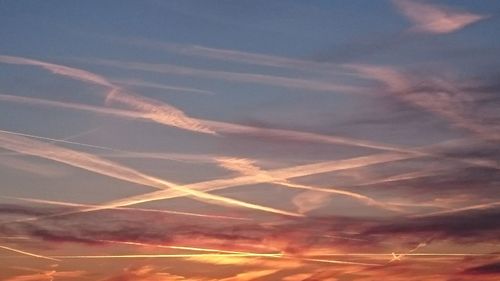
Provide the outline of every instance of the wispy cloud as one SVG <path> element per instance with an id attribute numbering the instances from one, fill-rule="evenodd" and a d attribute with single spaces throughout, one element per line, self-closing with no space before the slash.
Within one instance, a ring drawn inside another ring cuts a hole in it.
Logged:
<path id="1" fill-rule="evenodd" d="M 426 110 L 442 117 L 448 120 L 455 126 L 467 129 L 486 139 L 496 140 L 500 139 L 500 128 L 495 125 L 488 126 L 483 120 L 483 116 L 478 116 L 471 113 L 476 106 L 474 97 L 465 91 L 457 87 L 456 82 L 443 79 L 432 79 L 424 77 L 413 77 L 393 67 L 366 65 L 346 65 L 348 67 L 356 70 L 367 78 L 381 82 L 385 87 L 386 91 L 395 98 L 399 99 L 419 108 Z"/>
<path id="2" fill-rule="evenodd" d="M 329 196 L 325 196 L 325 194 L 321 192 L 315 191 L 306 191 L 298 194 L 292 199 L 292 203 L 297 207 L 299 213 L 307 213 L 311 211 L 319 208 L 325 205 L 330 200 Z"/>
<path id="3" fill-rule="evenodd" d="M 394 153 L 384 153 L 386 154 L 375 155 L 343 160 L 329 161 L 280 169 L 269 171 L 266 174 L 246 175 L 239 177 L 227 179 L 219 179 L 187 185 L 184 187 L 194 190 L 199 190 L 205 192 L 213 191 L 237 186 L 270 182 L 277 182 L 278 184 L 303 189 L 317 189 L 313 187 L 286 182 L 285 179 L 306 176 L 316 174 L 355 168 L 413 158 L 418 156 L 413 155 Z M 103 204 L 101 208 L 82 210 L 84 212 L 133 205 L 153 201 L 177 198 L 186 195 L 176 190 L 165 190 L 119 199 Z M 351 192 L 334 189 L 329 189 L 325 188 L 321 191 L 326 192 L 341 194 L 357 198 L 371 204 L 383 206 L 374 200 L 362 195 Z"/>
<path id="4" fill-rule="evenodd" d="M 44 67 L 49 64 L 49 69 L 56 68 L 68 69 L 66 72 L 71 78 L 109 87 L 106 96 L 106 104 L 112 104 L 116 103 L 129 108 L 142 114 L 130 113 L 114 109 L 110 110 L 98 109 L 91 106 L 47 101 L 45 102 L 23 97 L 15 98 L 3 94 L 2 99 L 6 101 L 27 103 L 70 108 L 111 114 L 117 116 L 125 116 L 131 118 L 145 118 L 162 124 L 192 131 L 211 134 L 217 133 L 238 134 L 246 134 L 270 137 L 279 137 L 293 140 L 340 144 L 394 151 L 403 151 L 402 149 L 389 145 L 370 141 L 338 136 L 330 136 L 313 133 L 288 130 L 256 127 L 224 122 L 198 119 L 187 116 L 184 112 L 164 102 L 129 93 L 112 83 L 102 76 L 84 70 L 17 57 L 12 57 L 15 62 L 21 61 L 25 64 Z M 131 65 L 144 65 L 149 71 L 156 71 L 154 65 L 132 63 Z M 106 61 L 114 65 L 123 66 L 129 64 L 115 61 Z M 316 81 L 305 81 L 309 85 L 324 87 Z M 249 76 L 267 80 L 274 78 L 263 75 Z M 287 85 L 295 84 L 286 78 L 283 82 Z M 229 72 L 230 76 L 240 77 L 240 74 Z M 191 72 L 187 70 L 178 72 L 182 74 Z M 205 71 L 199 72 L 193 68 L 194 73 L 205 73 Z M 11 60 L 5 60 L 7 64 Z M 161 64 L 158 69 L 162 69 Z"/>
<path id="5" fill-rule="evenodd" d="M 106 87 L 108 90 L 105 97 L 107 102 L 119 102 L 120 104 L 129 106 L 134 109 L 147 114 L 152 119 L 160 123 L 192 131 L 206 133 L 212 133 L 214 132 L 201 125 L 194 119 L 189 117 L 182 111 L 170 105 L 135 95 L 128 92 L 104 77 L 87 71 L 71 67 L 30 59 L 20 57 L 4 56 L 0 56 L 0 62 L 4 63 L 37 66 L 49 70 L 55 74 L 65 76 L 77 80 Z"/>
<path id="6" fill-rule="evenodd" d="M 120 210 L 134 212 L 141 212 L 150 213 L 165 214 L 195 217 L 209 219 L 214 219 L 221 220 L 219 219 L 237 220 L 241 220 L 243 221 L 252 219 L 239 217 L 230 216 L 205 214 L 189 212 L 173 211 L 173 210 L 137 208 L 118 207 L 114 210 Z M 24 201 L 33 203 L 54 205 L 59 206 L 73 207 L 78 209 L 87 208 L 85 209 L 100 207 L 97 205 L 85 204 L 77 203 L 63 202 L 59 201 L 38 199 L 32 198 L 10 197 L 4 197 L 2 198 Z M 38 219 L 35 217 L 27 219 L 23 219 L 22 221 L 27 221 L 33 219 Z"/>
<path id="7" fill-rule="evenodd" d="M 80 270 L 72 271 L 67 271 L 49 270 L 43 271 L 45 270 L 39 270 L 38 273 L 29 274 L 25 274 L 19 275 L 5 279 L 3 281 L 51 281 L 56 279 L 54 278 L 68 278 L 71 280 L 78 280 L 75 278 L 80 278 L 86 275 L 88 273 Z"/>
<path id="8" fill-rule="evenodd" d="M 150 82 L 143 81 L 134 79 L 112 79 L 113 83 L 120 85 L 128 86 L 139 87 L 153 88 L 173 92 L 183 92 L 201 94 L 208 95 L 212 95 L 216 93 L 206 90 L 196 89 L 198 88 L 183 87 L 167 85 L 158 83 Z"/>
<path id="9" fill-rule="evenodd" d="M 0 140 L 2 140 L 0 147 L 21 153 L 42 157 L 111 177 L 130 182 L 159 189 L 171 189 L 181 193 L 184 193 L 204 201 L 232 206 L 237 206 L 274 213 L 291 216 L 302 216 L 298 214 L 246 202 L 211 194 L 181 186 L 171 182 L 147 175 L 135 170 L 90 154 L 60 147 L 19 136 L 14 136 L 0 132 Z M 103 208 L 93 208 L 97 210 Z M 120 207 L 116 205 L 112 207 Z"/>
<path id="10" fill-rule="evenodd" d="M 109 104 L 117 103 L 128 107 L 140 113 L 142 113 L 145 117 L 158 123 L 179 128 L 202 133 L 214 134 L 215 132 L 202 124 L 197 120 L 188 116 L 182 111 L 168 104 L 162 102 L 137 95 L 126 93 L 117 89 L 113 89 L 107 94 L 105 102 Z"/>
<path id="11" fill-rule="evenodd" d="M 318 62 L 311 60 L 293 58 L 275 55 L 256 53 L 229 49 L 208 47 L 197 45 L 178 44 L 165 42 L 159 42 L 142 39 L 132 39 L 125 42 L 139 46 L 152 48 L 189 56 L 194 56 L 207 58 L 217 60 L 272 67 L 297 70 L 308 71 L 326 72 L 330 74 L 343 75 L 356 75 L 336 64 L 325 62 Z"/>
<path id="12" fill-rule="evenodd" d="M 390 206 L 367 196 L 358 193 L 331 187 L 326 188 L 310 185 L 294 183 L 288 180 L 289 176 L 284 179 L 275 176 L 261 169 L 255 165 L 248 159 L 219 159 L 222 167 L 237 171 L 244 175 L 252 175 L 257 178 L 261 178 L 266 182 L 292 188 L 303 189 L 310 191 L 309 193 L 303 193 L 296 196 L 292 202 L 299 208 L 299 212 L 302 213 L 317 208 L 320 204 L 324 203 L 329 199 L 329 195 L 333 194 L 351 197 L 351 198 L 362 201 L 366 204 L 376 206 L 394 211 L 399 209 L 398 208 Z M 319 196 L 325 197 L 320 200 Z"/>
<path id="13" fill-rule="evenodd" d="M 85 82 L 103 86 L 107 87 L 114 88 L 115 86 L 102 76 L 83 70 L 71 67 L 46 62 L 37 60 L 20 57 L 0 55 L 0 62 L 10 64 L 24 65 L 37 66 L 45 69 L 55 74 L 64 76 Z"/>
<path id="14" fill-rule="evenodd" d="M 415 0 L 393 0 L 393 2 L 400 11 L 414 23 L 413 31 L 440 34 L 454 32 L 474 23 L 487 18 L 487 16 L 459 10 L 449 7 L 434 5 Z"/>
<path id="15" fill-rule="evenodd" d="M 207 127 L 210 133 L 214 131 L 220 134 L 230 134 L 245 135 L 275 138 L 280 138 L 297 141 L 336 144 L 363 147 L 381 150 L 405 152 L 411 152 L 409 150 L 393 145 L 341 136 L 329 135 L 325 135 L 314 133 L 282 129 L 264 128 L 239 124 L 201 119 L 190 118 L 192 124 L 196 127 L 201 124 L 202 131 Z M 172 114 L 178 111 L 169 112 L 171 106 L 154 100 L 137 97 L 137 99 L 130 97 L 121 97 L 120 102 L 126 102 L 134 99 L 133 108 L 140 111 L 118 109 L 66 102 L 44 100 L 36 98 L 24 97 L 0 94 L 0 100 L 11 102 L 60 108 L 73 109 L 125 118 L 147 120 L 170 126 L 175 126 L 176 121 L 172 119 Z M 115 99 L 112 94 L 109 99 Z M 177 123 L 182 124 L 182 122 Z"/>
<path id="16" fill-rule="evenodd" d="M 87 62 L 124 69 L 136 70 L 184 76 L 198 77 L 205 78 L 248 83 L 252 83 L 295 89 L 315 91 L 322 92 L 361 93 L 362 88 L 345 84 L 328 82 L 317 80 L 312 80 L 297 78 L 250 73 L 244 73 L 213 70 L 201 69 L 170 64 L 159 64 L 136 62 L 123 61 L 100 59 L 86 60 Z"/>
<path id="17" fill-rule="evenodd" d="M 38 258 L 43 259 L 54 261 L 59 261 L 61 260 L 57 259 L 33 253 L 17 249 L 5 246 L 0 245 L 0 248 L 5 250 L 18 253 L 24 255 Z"/>

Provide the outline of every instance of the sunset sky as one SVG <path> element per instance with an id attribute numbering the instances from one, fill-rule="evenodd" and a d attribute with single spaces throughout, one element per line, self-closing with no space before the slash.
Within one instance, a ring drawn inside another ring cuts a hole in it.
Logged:
<path id="1" fill-rule="evenodd" d="M 5 281 L 276 281 L 499 281 L 500 273 L 500 1 L 492 0 L 242 0 L 46 1 L 0 0 L 0 280 Z"/>

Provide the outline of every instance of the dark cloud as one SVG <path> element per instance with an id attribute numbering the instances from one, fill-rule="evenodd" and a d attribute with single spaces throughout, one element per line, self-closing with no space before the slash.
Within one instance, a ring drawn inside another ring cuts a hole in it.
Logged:
<path id="1" fill-rule="evenodd" d="M 33 216 L 37 216 L 46 215 L 62 210 L 60 209 L 36 208 L 26 207 L 21 205 L 9 204 L 0 204 L 0 215 L 14 215 Z"/>
<path id="2" fill-rule="evenodd" d="M 264 224 L 256 222 L 244 222 L 237 224 L 214 223 L 202 224 L 197 222 L 162 214 L 150 214 L 112 210 L 100 212 L 42 219 L 34 221 L 5 224 L 0 227 L 0 235 L 20 235 L 55 243 L 82 243 L 90 245 L 106 244 L 103 240 L 126 241 L 154 244 L 174 243 L 178 241 L 211 241 L 212 245 L 223 248 L 234 249 L 234 245 L 265 245 L 271 241 L 280 241 L 281 249 L 286 252 L 299 254 L 306 249 L 317 247 L 334 247 L 340 250 L 372 251 L 391 241 L 407 247 L 414 247 L 415 241 L 454 240 L 472 243 L 479 241 L 498 241 L 500 236 L 500 208 L 489 208 L 491 209 L 472 210 L 455 213 L 416 218 L 387 218 L 383 219 L 334 216 L 289 219 L 276 224 Z"/>
<path id="3" fill-rule="evenodd" d="M 463 273 L 468 274 L 478 275 L 489 274 L 499 274 L 500 276 L 500 262 L 494 262 L 492 263 L 486 264 L 469 268 L 463 271 Z"/>
<path id="4" fill-rule="evenodd" d="M 500 208 L 486 208 L 488 209 L 473 210 L 426 217 L 405 218 L 389 222 L 376 226 L 365 231 L 365 235 L 404 235 L 431 238 L 436 239 L 447 239 L 474 242 L 475 241 L 500 241 L 500 224 L 497 223 L 500 219 Z"/>

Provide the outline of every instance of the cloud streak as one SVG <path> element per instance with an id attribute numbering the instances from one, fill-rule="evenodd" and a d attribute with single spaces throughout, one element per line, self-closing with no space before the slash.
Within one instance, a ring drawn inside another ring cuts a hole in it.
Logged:
<path id="1" fill-rule="evenodd" d="M 0 245 L 0 248 L 9 251 L 14 252 L 27 256 L 43 259 L 54 261 L 61 261 L 58 259 L 54 258 L 36 254 L 9 247 Z"/>
<path id="2" fill-rule="evenodd" d="M 421 32 L 437 34 L 444 34 L 458 31 L 472 24 L 487 18 L 488 16 L 476 14 L 447 7 L 428 4 L 415 0 L 392 0 L 395 5 L 414 25 L 411 30 L 418 32 Z"/>
<path id="3" fill-rule="evenodd" d="M 213 133 L 212 131 L 202 126 L 195 120 L 189 117 L 182 111 L 170 105 L 128 93 L 123 89 L 102 76 L 84 70 L 36 60 L 19 57 L 5 56 L 0 56 L 0 62 L 4 63 L 37 66 L 48 70 L 55 74 L 65 76 L 77 80 L 106 87 L 108 91 L 106 95 L 106 102 L 117 102 L 131 107 L 135 109 L 148 114 L 148 117 L 160 123 L 192 131 L 204 133 Z"/>
<path id="4" fill-rule="evenodd" d="M 486 139 L 492 140 L 496 140 L 500 139 L 500 132 L 498 126 L 487 126 L 482 118 L 474 116 L 470 113 L 474 108 L 474 97 L 459 89 L 454 85 L 453 81 L 430 79 L 410 79 L 408 75 L 392 67 L 367 65 L 348 65 L 346 66 L 358 71 L 362 75 L 369 79 L 381 82 L 392 96 L 398 99 L 447 119 L 454 125 L 458 127 L 464 128 Z"/>
<path id="5" fill-rule="evenodd" d="M 200 191 L 187 188 L 155 177 L 149 176 L 135 170 L 101 158 L 93 155 L 64 148 L 30 139 L 24 137 L 11 135 L 0 132 L 0 147 L 21 153 L 42 157 L 107 176 L 145 186 L 153 187 L 159 189 L 171 189 L 181 193 L 184 193 L 196 198 L 214 203 L 247 208 L 285 215 L 292 216 L 302 216 L 295 213 L 284 211 L 269 207 L 262 206 L 220 196 L 210 194 Z"/>

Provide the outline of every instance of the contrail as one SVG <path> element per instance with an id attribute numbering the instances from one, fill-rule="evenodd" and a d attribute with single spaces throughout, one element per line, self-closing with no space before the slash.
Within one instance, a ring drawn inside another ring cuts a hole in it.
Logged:
<path id="1" fill-rule="evenodd" d="M 294 183 L 287 181 L 277 181 L 273 183 L 294 188 L 302 189 L 321 192 L 326 193 L 337 194 L 347 196 L 361 201 L 368 205 L 380 207 L 380 208 L 392 211 L 401 211 L 401 209 L 395 206 L 381 202 L 378 201 L 372 198 L 359 193 L 342 190 L 334 188 L 325 188 L 308 185 Z"/>
<path id="2" fill-rule="evenodd" d="M 429 85 L 435 87 L 436 91 L 415 91 L 417 83 L 407 75 L 391 67 L 367 65 L 347 65 L 345 66 L 357 71 L 366 78 L 380 82 L 384 84 L 391 95 L 400 100 L 440 116 L 448 120 L 454 125 L 464 128 L 487 140 L 496 140 L 500 139 L 500 133 L 496 130 L 486 126 L 481 118 L 474 118 L 469 116 L 470 114 L 464 113 L 462 109 L 466 107 L 474 98 L 456 88 L 453 81 L 441 81 L 437 84 L 430 81 Z"/>
<path id="3" fill-rule="evenodd" d="M 253 175 L 243 176 L 230 179 L 220 179 L 192 184 L 185 187 L 206 192 L 244 185 L 263 183 L 269 182 L 274 178 L 286 179 L 307 176 L 322 173 L 362 167 L 377 164 L 404 160 L 421 157 L 423 155 L 396 153 L 383 153 L 342 160 L 336 160 L 275 170 L 267 172 L 269 176 Z M 105 203 L 98 209 L 81 210 L 81 212 L 86 212 L 123 206 L 127 206 L 154 201 L 181 197 L 186 195 L 174 190 L 164 190 L 120 199 Z M 424 154 L 428 154 L 436 147 L 443 144 L 424 147 L 419 149 Z M 468 163 L 467 159 L 463 161 Z M 443 143 L 448 145 L 448 142 Z"/>
<path id="4" fill-rule="evenodd" d="M 383 183 L 387 183 L 400 181 L 404 181 L 423 178 L 427 177 L 431 177 L 444 174 L 445 172 L 449 170 L 450 169 L 431 169 L 427 170 L 404 173 L 396 175 L 370 181 L 356 184 L 353 186 L 362 186 L 373 185 Z"/>
<path id="5" fill-rule="evenodd" d="M 258 135 L 270 137 L 279 137 L 293 140 L 345 145 L 361 147 L 387 151 L 414 154 L 421 157 L 436 157 L 464 163 L 471 165 L 491 168 L 496 169 L 500 169 L 497 163 L 474 159 L 459 159 L 438 154 L 432 153 L 432 151 L 419 148 L 416 149 L 396 147 L 391 145 L 363 140 L 349 138 L 337 136 L 322 135 L 318 134 L 287 130 L 261 128 L 230 123 L 196 119 L 201 123 L 212 128 L 218 133 Z M 33 98 L 4 95 L 0 95 L 0 100 L 57 107 L 63 108 L 74 109 L 115 116 L 134 119 L 140 119 L 156 121 L 163 118 L 152 118 L 146 113 L 86 105 L 44 100 Z M 101 146 L 86 145 L 75 142 L 71 142 L 71 144 L 87 146 L 95 148 L 111 150 Z M 455 140 L 450 143 L 464 141 L 462 140 Z M 53 141 L 58 141 L 60 140 L 47 139 Z"/>
<path id="6" fill-rule="evenodd" d="M 251 256 L 256 256 L 258 257 L 263 255 L 262 253 L 257 253 L 237 251 L 233 251 L 218 249 L 205 248 L 197 247 L 182 246 L 154 244 L 126 241 L 102 240 L 97 240 L 95 241 L 110 243 L 122 244 L 138 246 L 146 246 L 151 247 L 164 248 L 180 250 L 196 251 L 205 252 L 211 252 L 231 254 L 241 254 Z M 281 253 L 273 253 L 269 254 L 264 252 L 264 255 L 277 255 L 281 255 Z"/>
<path id="7" fill-rule="evenodd" d="M 27 240 L 31 239 L 29 237 L 21 236 L 0 236 L 0 239 L 10 239 L 17 240 L 15 239 L 23 240 Z"/>
<path id="8" fill-rule="evenodd" d="M 112 88 L 106 96 L 105 103 L 108 104 L 117 103 L 132 108 L 135 112 L 142 113 L 142 116 L 155 122 L 158 123 L 200 133 L 211 134 L 216 134 L 212 129 L 200 123 L 200 121 L 194 118 L 187 116 L 182 110 L 163 102 L 134 94 L 126 93 L 116 88 Z"/>
<path id="9" fill-rule="evenodd" d="M 370 141 L 338 136 L 326 135 L 282 129 L 262 128 L 231 123 L 191 118 L 204 127 L 210 128 L 214 131 L 220 134 L 243 134 L 270 137 L 277 137 L 292 140 L 345 145 L 362 147 L 380 150 L 408 153 L 418 153 L 418 152 L 394 146 Z M 10 102 L 44 106 L 68 109 L 73 109 L 90 112 L 98 114 L 109 115 L 122 118 L 145 120 L 158 123 L 169 126 L 173 126 L 166 111 L 157 108 L 158 101 L 142 101 L 143 106 L 133 108 L 140 111 L 134 111 L 87 105 L 65 102 L 45 100 L 36 98 L 24 97 L 0 94 L 0 100 Z M 124 98 L 120 95 L 114 95 L 109 98 L 112 100 L 117 96 L 122 97 L 119 101 L 132 103 L 136 100 L 130 97 Z"/>
<path id="10" fill-rule="evenodd" d="M 126 43 L 153 48 L 175 53 L 183 55 L 196 56 L 213 59 L 227 61 L 256 65 L 290 69 L 294 70 L 315 71 L 319 71 L 323 72 L 327 71 L 332 74 L 347 75 L 356 75 L 353 73 L 349 72 L 333 63 L 323 62 L 285 57 L 273 55 L 254 53 L 236 50 L 216 48 L 194 45 L 179 44 L 162 42 L 158 42 L 142 39 L 132 39 L 123 40 Z"/>
<path id="11" fill-rule="evenodd" d="M 0 244 L 0 248 L 14 252 L 15 252 L 28 256 L 44 259 L 55 261 L 59 261 L 61 260 L 51 257 L 44 256 L 32 253 L 20 250 L 5 246 L 1 246 Z"/>
<path id="12" fill-rule="evenodd" d="M 384 206 L 384 204 L 376 202 L 375 200 L 360 194 L 355 193 L 331 188 L 329 189 L 322 188 L 309 186 L 304 185 L 294 184 L 277 179 L 272 181 L 274 183 L 290 187 L 319 191 L 324 192 L 340 194 L 350 196 L 361 200 L 371 205 L 380 206 L 385 208 L 388 206 Z M 1 132 L 17 135 L 25 136 L 42 139 L 47 140 L 60 142 L 88 146 L 96 148 L 97 146 L 87 145 L 80 143 L 66 141 L 49 138 L 35 136 L 33 135 L 17 133 L 1 130 L 0 131 Z M 111 150 L 111 148 L 102 147 L 98 147 L 99 148 Z"/>
<path id="13" fill-rule="evenodd" d="M 21 65 L 26 65 L 37 66 L 45 69 L 55 74 L 64 76 L 81 81 L 103 86 L 112 88 L 116 87 L 105 78 L 96 74 L 83 70 L 65 66 L 26 58 L 11 56 L 0 55 L 0 62 L 3 63 Z"/>
<path id="14" fill-rule="evenodd" d="M 185 212 L 166 210 L 146 209 L 142 208 L 133 208 L 119 207 L 115 210 L 122 210 L 142 212 L 158 213 L 162 213 L 187 216 L 200 217 L 214 219 L 242 220 L 247 221 L 253 219 L 228 216 L 216 215 L 201 214 L 197 213 Z M 83 204 L 64 202 L 50 200 L 46 200 L 30 198 L 14 197 L 4 196 L 0 196 L 2 198 L 12 199 L 36 203 L 49 204 L 54 205 L 74 207 L 85 208 L 91 208 L 100 207 L 97 205 Z M 21 219 L 16 222 L 25 221 L 29 221 L 38 219 L 38 217 L 32 217 L 34 218 Z"/>
<path id="15" fill-rule="evenodd" d="M 434 212 L 425 214 L 415 215 L 411 216 L 415 218 L 424 217 L 428 217 L 437 215 L 441 215 L 457 213 L 472 210 L 477 210 L 486 209 L 494 207 L 500 206 L 500 201 L 495 201 L 497 202 L 493 202 L 475 205 L 464 207 L 458 208 L 442 211 Z"/>
<path id="16" fill-rule="evenodd" d="M 339 264 L 354 265 L 373 266 L 381 266 L 381 264 L 368 263 L 354 262 L 345 261 L 335 260 L 321 259 L 303 258 L 299 258 L 299 260 L 306 261 L 319 262 L 326 263 Z"/>
<path id="17" fill-rule="evenodd" d="M 140 254 L 118 255 L 71 255 L 53 256 L 54 258 L 63 259 L 112 259 L 116 258 L 120 259 L 137 258 L 175 258 L 198 257 L 258 257 L 277 257 L 281 256 L 281 253 L 275 254 L 274 253 L 268 254 L 235 254 L 215 253 L 213 254 Z"/>
<path id="18" fill-rule="evenodd" d="M 423 247 L 427 246 L 428 244 L 424 242 L 421 243 L 420 243 L 414 248 L 409 250 L 408 252 L 400 254 L 397 254 L 394 252 L 391 253 L 392 257 L 388 262 L 389 263 L 391 263 L 395 261 L 400 261 L 401 259 L 402 258 L 414 252 Z"/>
<path id="19" fill-rule="evenodd" d="M 103 240 L 95 240 L 101 242 L 131 245 L 138 246 L 148 246 L 181 250 L 196 251 L 207 252 L 211 252 L 214 254 L 175 254 L 153 255 L 124 255 L 102 256 L 91 255 L 89 256 L 54 256 L 57 258 L 72 258 L 70 259 L 85 258 L 143 258 L 147 257 L 158 258 L 173 258 L 196 257 L 218 257 L 222 256 L 227 257 L 253 257 L 276 258 L 281 258 L 304 261 L 308 261 L 325 263 L 361 265 L 370 266 L 375 266 L 379 264 L 364 263 L 333 260 L 322 259 L 304 258 L 289 256 L 280 252 L 276 253 L 259 253 L 249 252 L 233 251 L 217 249 L 184 246 L 162 245 L 144 243 L 125 241 Z"/>
<path id="20" fill-rule="evenodd" d="M 49 159 L 94 172 L 100 174 L 130 182 L 159 189 L 172 189 L 182 194 L 186 194 L 198 199 L 205 200 L 213 203 L 241 207 L 284 215 L 289 216 L 300 217 L 303 215 L 273 208 L 245 202 L 234 199 L 206 193 L 202 191 L 194 190 L 180 185 L 147 175 L 135 170 L 107 160 L 103 159 L 91 154 L 76 151 L 37 141 L 20 136 L 15 136 L 0 132 L 0 146 L 5 149 Z"/>
<path id="21" fill-rule="evenodd" d="M 279 76 L 274 76 L 252 73 L 247 73 L 220 71 L 214 70 L 200 69 L 170 64 L 158 64 L 135 62 L 129 62 L 113 60 L 99 59 L 90 60 L 86 58 L 85 62 L 89 62 L 95 64 L 109 66 L 123 69 L 127 69 L 166 74 L 206 78 L 247 83 L 251 83 L 281 87 L 295 89 L 311 90 L 321 92 L 338 92 L 359 93 L 363 92 L 362 88 L 343 84 L 339 84 L 320 80 L 312 80 Z"/>
<path id="22" fill-rule="evenodd" d="M 56 106 L 97 112 L 131 118 L 142 118 L 149 119 L 158 123 L 183 129 L 205 133 L 213 134 L 218 131 L 222 133 L 254 134 L 275 137 L 282 137 L 295 140 L 321 142 L 325 143 L 340 144 L 392 151 L 398 151 L 403 152 L 404 149 L 368 141 L 358 140 L 350 138 L 332 136 L 328 136 L 310 133 L 278 129 L 260 128 L 230 123 L 198 119 L 189 117 L 180 110 L 168 104 L 155 100 L 136 95 L 126 93 L 120 88 L 101 76 L 82 70 L 64 66 L 28 59 L 17 57 L 0 56 L 0 62 L 18 64 L 23 64 L 39 66 L 49 70 L 56 74 L 64 75 L 79 80 L 107 87 L 110 90 L 106 96 L 106 103 L 116 102 L 126 105 L 138 111 L 132 113 L 121 110 L 107 110 L 85 105 L 80 105 L 70 104 L 66 106 L 59 102 L 36 102 L 48 106 Z M 15 98 L 3 96 L 3 100 L 15 101 Z M 20 98 L 27 102 L 35 102 L 33 98 Z M 263 75 L 257 75 L 258 79 L 270 79 Z M 286 85 L 289 85 L 290 81 L 286 80 Z M 317 86 L 319 82 L 311 83 Z M 61 73 L 61 69 L 66 70 Z"/>
<path id="23" fill-rule="evenodd" d="M 455 256 L 459 257 L 474 256 L 500 256 L 500 254 L 482 253 L 409 253 L 404 255 L 407 256 Z M 337 253 L 333 254 L 321 254 L 305 255 L 308 256 L 318 257 L 327 256 L 358 256 L 363 257 L 378 256 L 382 256 L 384 257 L 389 256 L 393 256 L 393 253 Z"/>
<path id="24" fill-rule="evenodd" d="M 361 167 L 380 163 L 396 161 L 418 157 L 417 155 L 396 153 L 386 153 L 369 156 L 365 156 L 352 159 L 330 161 L 277 170 L 269 172 L 271 176 L 284 179 L 334 171 L 339 170 Z M 116 200 L 102 204 L 100 207 L 91 208 L 65 214 L 95 211 L 133 205 L 146 202 L 181 197 L 187 193 L 179 190 L 165 190 Z M 184 186 L 186 189 L 195 190 L 193 196 L 208 199 L 207 197 L 201 197 L 197 190 L 201 190 L 202 193 L 234 186 L 251 184 L 269 182 L 271 178 L 251 175 L 230 179 L 221 179 L 198 183 Z M 149 178 L 144 184 L 144 180 L 138 180 L 145 175 L 136 175 L 130 178 L 130 174 L 136 174 L 136 171 L 120 171 L 121 174 L 114 173 L 110 176 L 145 185 L 151 184 L 151 180 L 156 188 L 159 184 L 163 189 L 165 183 L 158 182 Z M 243 207 L 260 209 L 264 211 L 296 216 L 303 216 L 298 214 L 252 204 L 242 203 Z M 92 155 L 91 161 L 105 167 L 104 171 L 108 170 L 109 163 L 102 163 L 102 159 L 97 160 Z M 66 163 L 68 159 L 55 159 L 51 153 L 51 159 Z M 229 200 L 225 203 L 234 204 L 241 204 L 241 201 L 235 201 Z M 81 168 L 89 169 L 88 162 Z M 35 155 L 43 155 L 43 152 L 37 151 Z M 28 151 L 33 148 L 33 144 L 29 144 Z M 93 172 L 95 169 L 95 164 L 90 167 Z M 103 169 L 99 169 L 96 173 L 103 173 Z M 75 166 L 75 162 L 70 162 L 69 165 Z M 111 165 L 110 170 L 117 169 Z M 88 159 L 88 154 L 84 156 Z M 77 158 L 78 162 L 82 159 Z M 63 154 L 68 152 L 64 150 Z M 57 214 L 51 216 L 59 216 Z M 32 151 L 27 154 L 32 154 Z M 72 150 L 71 153 L 76 153 Z"/>
<path id="25" fill-rule="evenodd" d="M 20 136 L 28 137 L 37 139 L 46 140 L 53 142 L 56 142 L 68 144 L 80 146 L 105 150 L 114 150 L 113 148 L 107 147 L 76 142 L 67 140 L 50 138 L 28 134 L 17 132 L 2 130 L 0 130 L 0 133 L 2 133 Z"/>
<path id="26" fill-rule="evenodd" d="M 102 76 L 83 70 L 26 58 L 10 56 L 0 56 L 0 62 L 12 64 L 38 66 L 48 70 L 53 73 L 96 85 L 103 86 L 108 89 L 106 100 L 111 100 L 128 105 L 144 113 L 156 113 L 151 116 L 155 121 L 171 126 L 197 132 L 214 134 L 211 130 L 202 126 L 194 119 L 189 117 L 182 111 L 170 105 L 157 101 L 153 102 L 152 100 L 142 97 L 126 93 L 121 88 Z"/>
<path id="27" fill-rule="evenodd" d="M 325 193 L 337 194 L 347 196 L 363 202 L 368 205 L 376 206 L 385 209 L 393 211 L 400 211 L 399 208 L 383 203 L 364 195 L 358 193 L 352 192 L 330 187 L 331 188 L 325 188 L 309 185 L 293 183 L 286 179 L 274 177 L 261 169 L 248 159 L 219 158 L 220 166 L 237 171 L 244 175 L 252 175 L 256 177 L 261 177 L 267 180 L 267 182 L 283 186 Z"/>
<path id="28" fill-rule="evenodd" d="M 209 95 L 213 95 L 215 93 L 211 91 L 185 87 L 180 87 L 161 84 L 149 82 L 142 81 L 138 80 L 122 79 L 121 80 L 113 79 L 113 83 L 124 85 L 134 86 L 141 87 L 155 88 L 164 90 L 168 90 L 186 92 L 201 94 Z"/>
<path id="29" fill-rule="evenodd" d="M 139 254 L 117 255 L 69 255 L 53 256 L 53 258 L 63 259 L 126 259 L 149 258 L 155 258 L 159 259 L 170 258 L 180 258 L 203 257 L 242 257 L 265 258 L 279 258 L 295 260 L 336 264 L 356 265 L 371 266 L 380 266 L 380 264 L 353 262 L 336 260 L 320 259 L 304 258 L 288 256 L 285 256 L 281 253 L 259 254 L 253 253 L 248 254 L 240 253 L 242 254 L 234 253 L 215 253 L 211 254 Z"/>
<path id="30" fill-rule="evenodd" d="M 46 69 L 54 73 L 98 85 L 105 86 L 109 91 L 106 97 L 107 102 L 118 102 L 139 111 L 134 113 L 133 118 L 138 118 L 137 113 L 142 114 L 140 118 L 146 118 L 158 123 L 179 128 L 202 133 L 215 134 L 218 129 L 220 133 L 255 134 L 264 136 L 279 137 L 297 140 L 349 145 L 385 150 L 419 154 L 420 152 L 379 143 L 356 139 L 287 130 L 259 128 L 229 123 L 206 120 L 202 120 L 190 117 L 180 110 L 170 105 L 157 100 L 152 99 L 126 93 L 118 86 L 115 85 L 102 76 L 83 70 L 20 57 L 4 56 L 0 56 L 0 62 L 14 64 L 18 64 L 38 66 Z M 404 88 L 408 85 L 407 80 L 392 70 L 388 70 L 381 67 L 372 67 L 360 65 L 348 65 L 344 67 L 355 70 L 361 75 L 374 77 L 388 84 L 394 90 Z M 256 79 L 272 79 L 263 75 L 258 75 Z M 294 84 L 287 80 L 285 85 L 292 85 Z M 320 85 L 315 80 L 314 85 Z M 106 113 L 106 111 L 101 110 L 101 113 Z"/>
<path id="31" fill-rule="evenodd" d="M 244 176 L 228 179 L 220 179 L 186 185 L 185 188 L 207 192 L 237 186 L 269 182 L 273 177 L 285 179 L 335 171 L 362 167 L 377 164 L 402 160 L 414 158 L 419 156 L 409 154 L 393 153 L 385 153 L 343 160 L 337 160 L 299 166 L 267 171 L 272 178 L 252 175 Z M 177 190 L 163 190 L 160 191 L 124 198 L 104 203 L 98 207 L 85 209 L 73 212 L 52 215 L 49 217 L 101 210 L 133 205 L 141 203 L 181 197 L 187 195 Z M 41 219 L 46 217 L 38 217 Z"/>
<path id="32" fill-rule="evenodd" d="M 335 171 L 394 161 L 412 158 L 417 156 L 391 153 L 386 154 L 361 157 L 352 159 L 331 161 L 294 167 L 274 170 L 267 173 L 272 177 L 283 178 L 283 179 L 310 175 L 315 174 Z M 199 190 L 206 192 L 237 186 L 270 182 L 273 178 L 251 175 L 228 179 L 220 179 L 186 185 L 185 187 L 191 190 Z M 146 202 L 175 198 L 186 195 L 176 190 L 163 190 L 155 192 L 125 198 L 105 203 L 99 208 L 83 210 L 78 212 L 87 212 L 124 206 L 128 206 Z"/>

